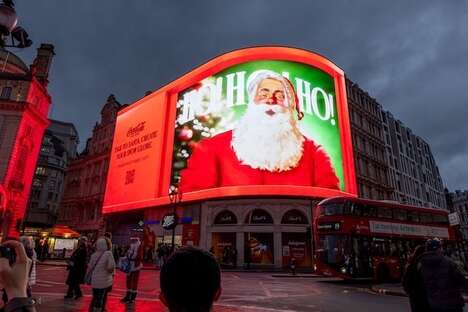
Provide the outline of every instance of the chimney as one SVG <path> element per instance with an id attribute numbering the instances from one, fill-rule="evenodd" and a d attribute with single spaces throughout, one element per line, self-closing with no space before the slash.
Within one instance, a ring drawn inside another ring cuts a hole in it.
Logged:
<path id="1" fill-rule="evenodd" d="M 47 88 L 48 82 L 48 77 L 50 68 L 52 61 L 53 56 L 55 55 L 54 48 L 53 44 L 47 44 L 43 43 L 37 50 L 37 55 L 33 63 L 32 68 L 32 73 L 43 86 Z"/>

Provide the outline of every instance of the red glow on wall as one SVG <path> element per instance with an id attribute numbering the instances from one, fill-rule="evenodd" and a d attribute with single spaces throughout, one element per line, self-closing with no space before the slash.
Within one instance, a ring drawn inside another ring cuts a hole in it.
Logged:
<path id="1" fill-rule="evenodd" d="M 339 195 L 358 196 L 354 168 L 354 164 L 344 74 L 342 70 L 330 61 L 320 55 L 304 50 L 282 47 L 259 47 L 239 50 L 222 55 L 197 68 L 148 96 L 119 112 L 113 145 L 103 209 L 104 213 L 108 213 L 168 204 L 169 200 L 167 196 L 170 184 L 173 154 L 174 128 L 178 93 L 198 83 L 203 79 L 234 65 L 257 60 L 281 60 L 302 63 L 319 69 L 331 76 L 334 80 L 337 103 L 344 172 L 345 190 L 341 191 L 310 186 L 282 185 L 249 185 L 220 187 L 184 193 L 183 201 L 194 201 L 212 198 L 259 196 L 327 197 Z M 157 132 L 149 148 L 144 148 L 147 141 L 144 136 Z"/>

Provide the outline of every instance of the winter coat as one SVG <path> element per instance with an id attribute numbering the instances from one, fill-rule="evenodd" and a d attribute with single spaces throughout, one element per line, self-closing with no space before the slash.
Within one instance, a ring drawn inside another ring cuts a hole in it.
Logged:
<path id="1" fill-rule="evenodd" d="M 87 265 L 87 252 L 86 248 L 83 244 L 75 250 L 71 256 L 69 263 L 70 263 L 68 267 L 69 271 L 68 277 L 66 283 L 69 285 L 84 284 L 84 278 L 86 273 Z"/>
<path id="2" fill-rule="evenodd" d="M 139 240 L 131 244 L 129 250 L 127 251 L 126 258 L 130 261 L 131 267 L 130 272 L 135 272 L 140 270 L 143 266 L 142 260 L 143 256 L 143 250 L 141 242 Z"/>
<path id="3" fill-rule="evenodd" d="M 465 281 L 464 277 L 458 269 L 455 263 L 437 252 L 426 252 L 421 257 L 417 266 L 418 274 L 421 278 L 427 298 L 430 309 L 443 311 L 453 309 L 461 309 L 464 305 L 464 300 L 461 294 L 461 289 Z"/>
<path id="4" fill-rule="evenodd" d="M 96 244 L 96 251 L 92 255 L 88 266 L 88 270 L 92 270 L 91 280 L 91 284 L 92 288 L 97 289 L 103 289 L 112 286 L 115 267 L 115 263 L 113 255 L 111 251 L 107 249 L 108 247 L 104 239 L 99 239 Z"/>
<path id="5" fill-rule="evenodd" d="M 419 258 L 413 261 L 407 265 L 402 281 L 402 285 L 410 300 L 411 310 L 413 312 L 424 312 L 429 310 L 429 306 L 423 284 L 422 278 L 418 271 Z"/>

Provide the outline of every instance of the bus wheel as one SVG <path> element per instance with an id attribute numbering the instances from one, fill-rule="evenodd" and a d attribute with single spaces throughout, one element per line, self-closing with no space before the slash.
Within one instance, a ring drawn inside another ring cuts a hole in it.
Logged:
<path id="1" fill-rule="evenodd" d="M 387 266 L 382 264 L 378 266 L 376 274 L 376 281 L 379 283 L 384 283 L 390 281 L 390 272 Z"/>

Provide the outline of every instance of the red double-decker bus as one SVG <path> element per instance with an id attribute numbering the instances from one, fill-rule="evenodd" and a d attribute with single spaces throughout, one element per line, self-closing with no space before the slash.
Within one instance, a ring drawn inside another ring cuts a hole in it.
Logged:
<path id="1" fill-rule="evenodd" d="M 377 201 L 343 197 L 337 197 L 324 200 L 318 204 L 314 220 L 314 255 L 317 272 L 327 275 L 341 277 L 346 279 L 359 278 L 372 278 L 379 281 L 396 280 L 400 279 L 409 256 L 417 245 L 422 244 L 429 238 L 437 237 L 443 240 L 445 246 L 450 248 L 455 242 L 455 230 L 449 226 L 448 213 L 442 210 L 417 207 L 384 201 Z"/>

